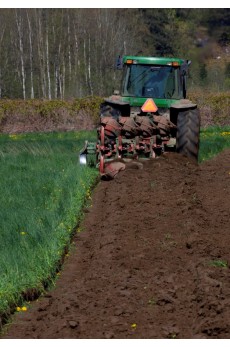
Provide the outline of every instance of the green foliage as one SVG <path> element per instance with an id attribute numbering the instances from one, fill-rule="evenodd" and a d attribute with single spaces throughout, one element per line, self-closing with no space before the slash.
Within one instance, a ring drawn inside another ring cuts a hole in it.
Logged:
<path id="1" fill-rule="evenodd" d="M 197 104 L 199 109 L 200 109 L 202 126 L 218 125 L 222 126 L 229 125 L 229 120 L 230 98 L 230 92 L 205 92 L 201 89 L 202 90 L 190 91 L 189 92 L 187 97 Z"/>
<path id="2" fill-rule="evenodd" d="M 75 112 L 84 109 L 94 111 L 99 109 L 99 106 L 103 99 L 99 97 L 93 97 L 89 97 L 72 99 L 72 100 L 65 101 L 57 99 L 58 100 L 49 100 L 31 99 L 27 100 L 15 99 L 0 99 L 0 114 L 4 116 L 17 112 L 19 114 L 24 115 L 28 115 L 32 112 L 34 114 L 38 114 L 44 116 L 49 116 L 61 109 L 65 109 L 69 112 Z"/>
<path id="3" fill-rule="evenodd" d="M 230 148 L 230 126 L 226 127 L 220 127 L 217 126 L 213 127 L 209 127 L 205 129 L 201 129 L 200 136 L 199 162 L 210 159 L 226 148 Z"/>
<path id="4" fill-rule="evenodd" d="M 174 42 L 173 37 L 175 33 L 175 27 L 174 22 L 175 24 L 176 10 L 174 9 L 165 9 L 163 8 L 159 9 L 153 8 L 151 9 L 140 9 L 143 15 L 143 18 L 149 29 L 151 35 L 150 40 L 152 40 L 148 43 L 152 48 L 152 55 L 157 54 L 155 55 L 162 56 L 168 56 L 166 55 L 172 56 L 175 52 L 175 48 L 173 45 Z"/>
<path id="5" fill-rule="evenodd" d="M 207 83 L 206 82 L 206 79 L 208 74 L 207 73 L 206 65 L 204 63 L 200 65 L 200 67 L 199 76 L 202 83 L 203 84 Z"/>
<path id="6" fill-rule="evenodd" d="M 204 14 L 202 19 L 202 23 L 208 27 L 209 32 L 212 36 L 216 38 L 219 43 L 224 46 L 230 43 L 230 10 L 226 8 L 221 8 L 219 9 L 206 9 L 204 10 Z"/>
<path id="7" fill-rule="evenodd" d="M 213 260 L 209 262 L 209 265 L 212 266 L 222 268 L 228 268 L 228 262 L 224 260 L 219 259 L 217 260 Z"/>
<path id="8" fill-rule="evenodd" d="M 96 96 L 92 97 L 88 97 L 77 99 L 76 98 L 71 107 L 73 111 L 78 110 L 78 111 L 83 110 L 90 110 L 91 112 L 92 117 L 95 122 L 98 121 L 99 112 L 100 108 L 100 104 L 103 102 L 103 98 Z"/>
<path id="9" fill-rule="evenodd" d="M 225 88 L 228 90 L 230 90 L 230 64 L 229 62 L 226 66 L 225 73 L 225 82 L 224 80 Z"/>
<path id="10" fill-rule="evenodd" d="M 60 262 L 70 245 L 71 236 L 82 215 L 82 208 L 98 175 L 98 170 L 78 165 L 78 154 L 86 139 L 95 140 L 95 132 L 73 132 L 71 133 L 29 134 L 15 135 L 0 135 L 0 174 L 1 178 L 0 189 L 0 250 L 1 254 L 0 261 L 0 315 L 21 304 L 24 298 L 33 298 L 33 293 L 41 293 L 47 285 L 53 281 L 59 268 Z"/>
<path id="11" fill-rule="evenodd" d="M 74 99 L 66 101 L 60 100 L 47 100 L 31 99 L 27 100 L 13 99 L 0 99 L 0 132 L 4 119 L 15 123 L 15 119 L 20 119 L 21 124 L 25 124 L 30 122 L 32 118 L 34 124 L 39 124 L 43 123 L 49 119 L 51 119 L 54 124 L 58 124 L 64 123 L 64 118 L 70 120 L 80 113 L 85 114 L 90 118 L 92 123 L 94 123 L 98 120 L 100 105 L 103 99 L 99 97 L 86 97 L 84 98 Z"/>

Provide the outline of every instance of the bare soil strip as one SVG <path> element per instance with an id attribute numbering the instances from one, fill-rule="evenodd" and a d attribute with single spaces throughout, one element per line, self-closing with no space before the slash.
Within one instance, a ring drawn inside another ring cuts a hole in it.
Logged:
<path id="1" fill-rule="evenodd" d="M 89 210 L 81 227 L 82 232 L 75 237 L 75 246 L 65 263 L 56 287 L 32 305 L 27 312 L 17 313 L 2 339 L 49 338 L 66 339 L 89 338 L 153 338 L 230 338 L 230 270 L 226 264 L 230 264 L 230 150 L 226 150 L 215 158 L 199 166 L 179 155 L 173 153 L 155 160 L 145 162 L 143 170 L 131 167 L 121 173 L 112 181 L 99 183 L 94 192 L 92 206 Z"/>

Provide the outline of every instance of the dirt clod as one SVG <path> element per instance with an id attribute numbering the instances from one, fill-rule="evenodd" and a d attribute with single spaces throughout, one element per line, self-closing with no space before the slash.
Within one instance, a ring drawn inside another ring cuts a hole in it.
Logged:
<path id="1" fill-rule="evenodd" d="M 78 327 L 79 323 L 75 321 L 72 321 L 72 320 L 68 322 L 70 327 L 74 329 L 74 328 Z"/>

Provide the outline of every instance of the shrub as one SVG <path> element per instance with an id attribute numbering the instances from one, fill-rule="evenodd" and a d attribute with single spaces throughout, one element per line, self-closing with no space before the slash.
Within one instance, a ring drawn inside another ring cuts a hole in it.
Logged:
<path id="1" fill-rule="evenodd" d="M 200 110 L 201 116 L 201 126 L 206 127 L 212 125 L 220 125 L 218 126 L 230 125 L 229 108 L 230 110 L 230 92 L 215 93 L 211 92 L 205 92 L 205 93 L 201 90 L 197 90 L 189 93 L 188 98 L 197 104 Z"/>

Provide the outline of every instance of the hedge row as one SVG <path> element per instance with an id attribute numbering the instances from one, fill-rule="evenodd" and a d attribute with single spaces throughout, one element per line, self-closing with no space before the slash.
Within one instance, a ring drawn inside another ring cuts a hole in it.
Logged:
<path id="1" fill-rule="evenodd" d="M 15 133 L 41 131 L 54 131 L 83 130 L 81 129 L 90 130 L 95 127 L 96 120 L 98 119 L 100 105 L 103 99 L 99 97 L 85 97 L 87 98 L 75 99 L 66 101 L 60 100 L 40 100 L 36 99 L 30 100 L 20 100 L 0 99 L 0 133 Z"/>
<path id="2" fill-rule="evenodd" d="M 65 108 L 71 114 L 82 109 L 89 109 L 92 111 L 97 111 L 100 104 L 102 102 L 102 98 L 98 97 L 86 97 L 86 98 L 67 100 L 69 101 L 57 100 L 48 100 L 30 99 L 26 100 L 16 99 L 0 99 L 0 121 L 5 115 L 12 114 L 18 111 L 22 115 L 28 115 L 28 113 L 33 112 L 36 114 L 43 116 L 46 116 L 54 112 L 58 109 Z"/>
<path id="3" fill-rule="evenodd" d="M 0 133 L 14 133 L 44 131 L 51 131 L 86 130 L 90 130 L 94 128 L 98 120 L 100 105 L 103 99 L 99 97 L 85 97 L 87 98 L 75 99 L 66 101 L 60 100 L 16 100 L 0 99 Z M 205 127 L 212 125 L 230 125 L 229 115 L 230 103 L 230 92 L 217 93 L 205 92 L 201 90 L 196 90 L 188 94 L 188 98 L 197 104 L 200 110 L 201 116 L 202 126 Z"/>
<path id="4" fill-rule="evenodd" d="M 189 93 L 188 98 L 197 104 L 200 110 L 201 116 L 201 122 L 203 127 L 214 126 L 212 125 L 217 125 L 221 126 L 230 125 L 230 92 L 215 92 L 217 93 L 209 92 L 205 92 L 202 90 L 198 90 Z"/>

